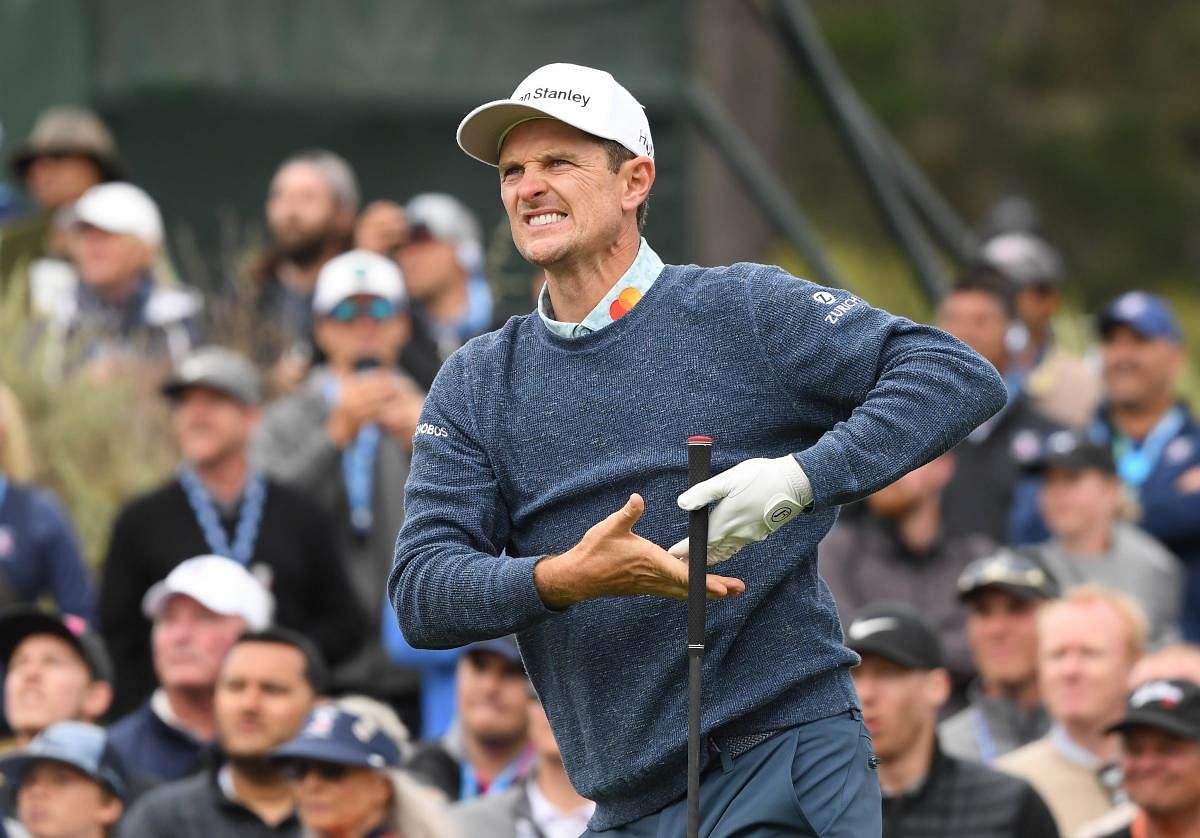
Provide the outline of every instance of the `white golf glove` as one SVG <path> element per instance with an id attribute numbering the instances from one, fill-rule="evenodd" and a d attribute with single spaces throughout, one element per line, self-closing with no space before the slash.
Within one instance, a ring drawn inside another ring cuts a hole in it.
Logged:
<path id="1" fill-rule="evenodd" d="M 725 561 L 747 544 L 761 540 L 796 517 L 810 505 L 813 499 L 810 481 L 794 457 L 787 455 L 773 459 L 757 458 L 744 461 L 722 473 L 692 487 L 678 497 L 677 502 L 681 509 L 693 511 L 716 501 L 709 520 L 707 561 L 709 565 Z M 668 549 L 671 554 L 683 560 L 688 557 L 689 539 L 684 539 Z"/>

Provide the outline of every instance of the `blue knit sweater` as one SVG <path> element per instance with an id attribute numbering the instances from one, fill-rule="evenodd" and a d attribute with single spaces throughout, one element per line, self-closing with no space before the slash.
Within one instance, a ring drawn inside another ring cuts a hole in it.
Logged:
<path id="1" fill-rule="evenodd" d="M 835 603 L 817 573 L 816 546 L 835 521 L 837 505 L 861 498 L 949 448 L 1004 404 L 1005 386 L 988 362 L 943 332 L 877 310 L 844 291 L 824 289 L 772 267 L 740 263 L 726 269 L 668 265 L 639 304 L 615 323 L 587 336 L 566 340 L 550 333 L 536 314 L 511 319 L 500 330 L 473 340 L 447 360 L 432 388 L 419 425 L 389 592 L 405 634 L 415 647 L 448 647 L 516 631 L 531 678 L 542 697 L 574 786 L 599 805 L 591 825 L 598 830 L 630 822 L 682 797 L 686 787 L 686 604 L 649 596 L 590 600 L 557 612 L 545 608 L 534 587 L 533 568 L 540 557 L 565 551 L 636 491 L 645 496 L 646 512 L 634 531 L 664 547 L 686 536 L 687 518 L 674 501 L 687 485 L 687 436 L 712 435 L 714 474 L 748 458 L 795 454 L 812 482 L 815 510 L 715 568 L 747 583 L 744 595 L 708 605 L 702 729 L 727 735 L 771 730 L 836 714 L 858 703 L 848 669 L 858 658 L 843 645 Z"/>

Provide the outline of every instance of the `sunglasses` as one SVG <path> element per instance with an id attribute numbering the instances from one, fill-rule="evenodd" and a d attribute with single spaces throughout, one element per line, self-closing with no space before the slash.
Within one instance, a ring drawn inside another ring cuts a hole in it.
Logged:
<path id="1" fill-rule="evenodd" d="M 297 782 L 302 781 L 310 772 L 315 772 L 320 779 L 331 781 L 338 781 L 342 779 L 349 773 L 351 766 L 343 764 L 307 759 L 293 759 L 283 763 L 281 767 L 282 774 L 289 780 Z"/>
<path id="2" fill-rule="evenodd" d="M 354 300 L 343 300 L 333 307 L 328 315 L 332 320 L 342 323 L 349 323 L 363 316 L 376 321 L 385 321 L 395 316 L 397 312 L 397 307 L 392 301 L 381 298 L 376 298 L 366 302 L 358 302 Z"/>

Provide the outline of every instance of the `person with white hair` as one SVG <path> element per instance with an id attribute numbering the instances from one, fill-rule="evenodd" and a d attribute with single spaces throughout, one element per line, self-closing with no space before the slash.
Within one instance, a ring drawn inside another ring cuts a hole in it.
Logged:
<path id="1" fill-rule="evenodd" d="M 334 702 L 316 706 L 296 737 L 273 752 L 292 784 L 305 838 L 388 838 L 393 835 L 408 838 L 453 838 L 458 832 L 436 805 L 433 798 L 401 769 L 409 734 L 393 711 L 380 703 L 361 696 L 348 696 Z"/>

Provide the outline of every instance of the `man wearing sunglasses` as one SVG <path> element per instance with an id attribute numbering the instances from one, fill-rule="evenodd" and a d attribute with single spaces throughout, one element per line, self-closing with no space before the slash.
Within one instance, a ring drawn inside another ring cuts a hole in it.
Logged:
<path id="1" fill-rule="evenodd" d="M 267 413 L 257 441 L 258 460 L 270 475 L 301 490 L 320 503 L 334 520 L 339 547 L 364 617 L 378 621 L 382 581 L 390 569 L 395 536 L 403 520 L 403 490 L 424 393 L 399 367 L 400 356 L 412 333 L 403 278 L 394 261 L 365 250 L 354 250 L 330 260 L 320 271 L 314 294 L 314 336 L 328 362 L 313 370 L 298 390 L 275 404 Z M 404 706 L 417 707 L 416 676 L 392 666 L 376 635 L 348 662 L 334 671 L 338 686 Z"/>

